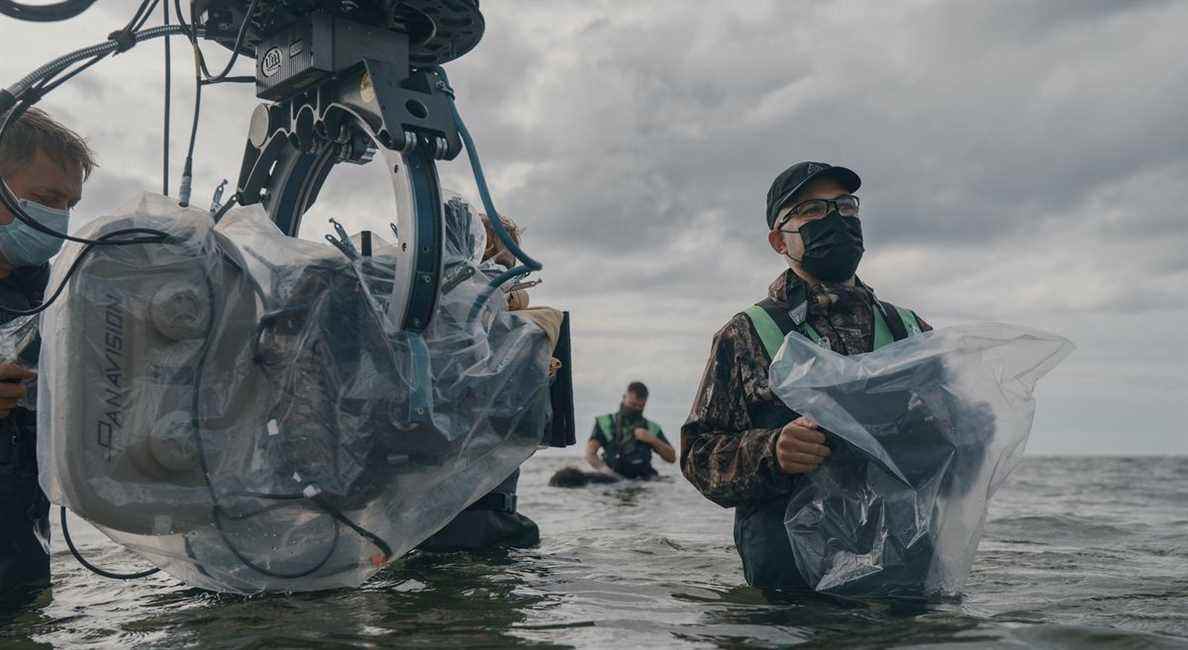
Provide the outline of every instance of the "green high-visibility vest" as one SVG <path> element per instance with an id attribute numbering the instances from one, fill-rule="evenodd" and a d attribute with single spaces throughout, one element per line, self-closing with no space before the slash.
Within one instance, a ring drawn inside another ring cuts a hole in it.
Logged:
<path id="1" fill-rule="evenodd" d="M 609 414 L 596 417 L 596 421 L 600 429 L 608 441 L 614 444 L 622 442 L 617 439 L 614 422 L 614 414 Z M 662 428 L 656 423 L 644 418 L 648 431 L 654 436 L 658 436 Z"/>
<path id="2" fill-rule="evenodd" d="M 770 357 L 774 358 L 785 339 L 785 334 L 767 311 L 759 305 L 753 305 L 744 311 L 754 326 Z M 878 349 L 894 342 L 894 338 L 881 310 L 872 304 L 875 318 L 874 349 Z M 910 310 L 895 306 L 909 337 L 923 333 L 914 312 Z M 800 327 L 800 332 L 817 344 L 828 349 L 828 343 L 806 320 Z"/>

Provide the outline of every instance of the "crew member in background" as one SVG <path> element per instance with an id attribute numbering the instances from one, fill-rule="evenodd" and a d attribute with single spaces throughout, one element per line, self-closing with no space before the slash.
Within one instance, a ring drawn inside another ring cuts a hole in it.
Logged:
<path id="1" fill-rule="evenodd" d="M 650 479 L 658 475 L 651 463 L 653 451 L 670 464 L 676 461 L 676 454 L 658 424 L 643 417 L 649 393 L 647 387 L 642 383 L 637 381 L 629 384 L 618 411 L 597 418 L 586 449 L 586 461 L 597 471 L 611 471 L 626 478 L 635 479 Z"/>
<path id="2" fill-rule="evenodd" d="M 35 378 L 35 370 L 23 367 L 11 359 L 0 359 L 0 560 L 0 590 L 6 594 L 49 584 L 49 503 L 38 485 L 36 451 L 36 413 L 20 405 L 28 389 L 23 383 Z M 26 214 L 58 232 L 68 231 L 70 209 L 80 200 L 83 184 L 95 166 L 94 155 L 82 137 L 32 107 L 10 126 L 0 146 L 0 176 L 20 202 Z M 58 252 L 63 240 L 37 230 L 19 220 L 0 204 L 0 324 L 10 324 L 17 316 L 4 308 L 25 310 L 41 305 L 49 274 L 48 260 Z"/>

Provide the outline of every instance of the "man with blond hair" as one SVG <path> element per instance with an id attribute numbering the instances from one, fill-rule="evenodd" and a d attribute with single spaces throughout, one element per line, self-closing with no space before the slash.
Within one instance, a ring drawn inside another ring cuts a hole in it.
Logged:
<path id="1" fill-rule="evenodd" d="M 45 586 L 49 583 L 48 524 L 49 505 L 38 484 L 36 456 L 36 416 L 26 399 L 26 382 L 35 378 L 36 372 L 13 359 L 0 359 L 0 508 L 0 593 L 7 594 L 29 587 Z M 39 110 L 30 108 L 10 126 L 0 144 L 0 176 L 28 216 L 56 232 L 67 232 L 70 209 L 81 199 L 82 185 L 95 167 L 94 155 L 83 138 Z M 49 274 L 49 261 L 61 247 L 62 239 L 33 228 L 0 204 L 0 324 L 10 323 L 17 315 L 11 310 L 27 310 L 41 305 Z"/>

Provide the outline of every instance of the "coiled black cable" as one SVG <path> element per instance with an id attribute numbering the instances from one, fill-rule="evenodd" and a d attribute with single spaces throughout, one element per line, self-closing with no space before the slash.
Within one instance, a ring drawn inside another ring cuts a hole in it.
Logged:
<path id="1" fill-rule="evenodd" d="M 217 75 L 210 77 L 207 71 L 208 81 L 215 83 L 227 78 L 233 66 L 238 59 L 240 52 L 246 33 L 247 28 L 254 14 L 258 0 L 251 0 L 247 8 L 232 48 L 232 54 L 223 70 Z M 191 22 L 193 17 L 191 12 Z"/>
<path id="2" fill-rule="evenodd" d="M 0 312 L 21 316 L 28 316 L 37 314 L 45 310 L 55 302 L 63 291 L 84 260 L 94 249 L 96 244 L 92 243 L 86 245 L 73 262 L 56 289 L 52 293 L 49 298 L 44 299 L 40 305 L 29 309 L 15 309 L 0 304 Z M 100 237 L 96 242 L 103 243 L 106 239 L 132 234 L 147 234 L 155 236 L 153 241 L 167 242 L 170 235 L 162 231 L 146 228 L 131 228 L 114 231 Z"/>
<path id="3" fill-rule="evenodd" d="M 144 578 L 158 573 L 160 569 L 156 568 L 125 574 L 117 573 L 105 570 L 94 565 L 84 558 L 76 547 L 69 532 L 67 520 L 67 510 L 64 506 L 60 506 L 60 524 L 65 542 L 72 555 L 83 567 L 94 573 L 107 578 L 121 580 L 128 580 Z"/>

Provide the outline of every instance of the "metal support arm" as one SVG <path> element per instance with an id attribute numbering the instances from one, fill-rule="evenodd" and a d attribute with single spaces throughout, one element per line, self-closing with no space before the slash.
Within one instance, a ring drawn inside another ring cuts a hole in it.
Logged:
<path id="1" fill-rule="evenodd" d="M 289 82 L 301 87 L 280 101 L 259 105 L 253 114 L 238 184 L 240 204 L 262 203 L 272 219 L 287 235 L 297 236 L 304 213 L 312 206 L 333 166 L 342 162 L 368 164 L 380 148 L 396 194 L 395 219 L 400 237 L 394 293 L 390 307 L 391 320 L 405 330 L 419 332 L 428 327 L 435 308 L 441 280 L 442 205 L 435 161 L 457 157 L 463 144 L 453 120 L 449 101 L 432 69 L 413 69 L 409 64 L 408 35 L 387 31 L 383 49 L 368 45 L 365 51 L 385 57 L 352 59 L 352 50 L 340 46 L 332 58 L 303 57 L 310 38 L 333 44 L 364 32 L 364 27 L 316 13 L 307 17 L 312 26 L 307 29 L 297 25 L 284 32 L 299 40 L 258 51 L 257 80 L 281 76 L 293 81 L 258 83 L 258 92 L 272 97 Z M 320 30 L 329 34 L 309 37 Z"/>

